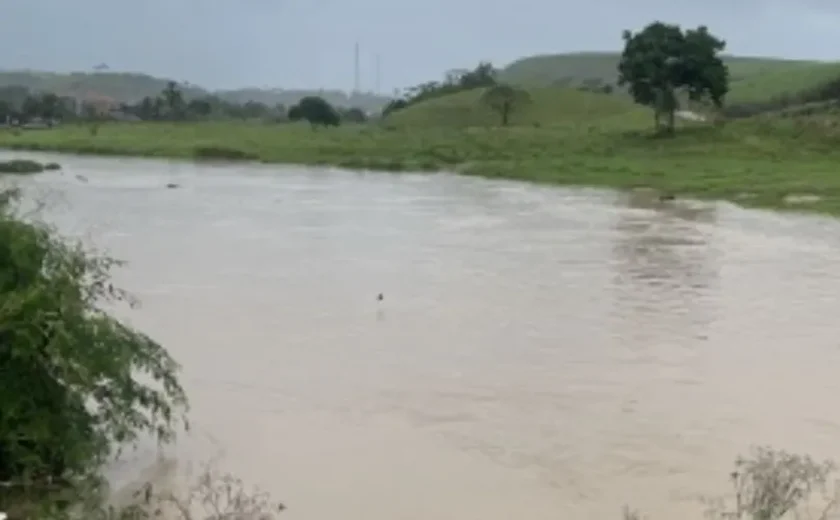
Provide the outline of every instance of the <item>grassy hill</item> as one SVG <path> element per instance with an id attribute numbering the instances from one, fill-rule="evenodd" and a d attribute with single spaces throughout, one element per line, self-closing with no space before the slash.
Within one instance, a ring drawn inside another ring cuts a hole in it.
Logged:
<path id="1" fill-rule="evenodd" d="M 584 124 L 597 121 L 601 124 L 608 124 L 612 121 L 632 124 L 651 121 L 649 112 L 622 96 L 592 93 L 564 87 L 534 87 L 528 89 L 532 101 L 512 114 L 510 124 L 515 126 L 528 125 L 549 125 L 561 123 L 575 123 Z M 396 126 L 415 127 L 443 126 L 454 127 L 497 126 L 501 117 L 479 101 L 484 89 L 474 89 L 425 101 L 396 112 L 387 118 L 388 124 Z"/>
<path id="2" fill-rule="evenodd" d="M 147 96 L 155 96 L 167 85 L 168 79 L 137 73 L 103 72 L 80 72 L 64 74 L 34 71 L 0 71 L 0 86 L 20 85 L 36 91 L 47 91 L 69 96 L 83 96 L 98 95 L 112 98 L 119 102 L 135 102 Z M 215 94 L 228 101 L 242 103 L 249 101 L 256 101 L 271 105 L 282 104 L 287 106 L 295 103 L 301 98 L 308 95 L 320 95 L 335 105 L 347 107 L 359 107 L 368 110 L 377 110 L 388 102 L 389 98 L 367 93 L 349 95 L 343 91 L 333 90 L 292 90 L 247 88 L 232 90 L 210 91 L 195 85 L 181 84 L 187 98 Z"/>
<path id="3" fill-rule="evenodd" d="M 732 81 L 730 94 L 728 98 L 730 103 L 753 102 L 776 98 L 781 96 L 799 93 L 840 79 L 840 63 L 810 62 L 792 63 L 785 67 L 780 67 Z"/>
<path id="4" fill-rule="evenodd" d="M 617 70 L 620 54 L 615 52 L 581 52 L 575 53 L 548 55 L 540 55 L 523 58 L 508 65 L 501 71 L 501 76 L 504 81 L 521 84 L 546 85 L 569 83 L 573 85 L 578 84 L 587 79 L 598 79 L 606 83 L 614 83 L 617 79 Z M 723 59 L 729 67 L 733 83 L 765 74 L 783 73 L 796 73 L 803 69 L 815 65 L 822 65 L 822 62 L 812 61 L 727 56 Z"/>
<path id="5" fill-rule="evenodd" d="M 733 108 L 731 116 L 737 112 L 740 116 L 808 103 L 840 98 L 840 62 L 829 62 L 727 56 L 723 58 L 729 68 L 731 76 L 730 92 L 727 98 L 727 105 Z M 590 52 L 566 54 L 533 56 L 515 61 L 501 71 L 501 79 L 511 83 L 533 86 L 557 85 L 576 86 L 592 81 L 613 84 L 617 78 L 618 53 Z"/>

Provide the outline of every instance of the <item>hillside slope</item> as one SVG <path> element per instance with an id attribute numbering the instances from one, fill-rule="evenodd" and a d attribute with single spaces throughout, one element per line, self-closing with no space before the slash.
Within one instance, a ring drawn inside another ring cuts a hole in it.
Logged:
<path id="1" fill-rule="evenodd" d="M 512 126 L 566 124 L 587 124 L 596 121 L 600 124 L 647 123 L 651 117 L 648 111 L 636 105 L 623 96 L 591 93 L 563 87 L 537 87 L 528 89 L 532 102 L 512 112 L 510 123 Z M 387 119 L 389 125 L 417 127 L 430 126 L 462 127 L 498 125 L 501 117 L 479 101 L 484 89 L 474 89 L 422 102 L 391 114 Z"/>
<path id="2" fill-rule="evenodd" d="M 617 67 L 621 53 L 613 52 L 581 52 L 575 53 L 531 56 L 517 60 L 502 69 L 501 76 L 504 81 L 522 84 L 539 85 L 547 85 L 567 83 L 573 85 L 579 84 L 588 79 L 597 79 L 607 83 L 614 83 L 617 79 Z M 804 68 L 822 63 L 814 61 L 727 56 L 723 59 L 729 67 L 732 81 L 735 82 L 770 73 L 796 73 Z"/>
<path id="3" fill-rule="evenodd" d="M 19 85 L 35 91 L 48 91 L 64 96 L 83 97 L 93 95 L 108 97 L 120 102 L 135 102 L 147 96 L 156 96 L 167 85 L 168 79 L 137 73 L 105 72 L 80 72 L 67 74 L 33 71 L 0 71 L 0 86 Z M 182 83 L 182 88 L 187 98 L 213 94 L 217 95 L 228 101 L 240 103 L 255 101 L 271 105 L 282 104 L 287 106 L 295 103 L 306 95 L 320 95 L 335 105 L 349 107 L 354 106 L 369 110 L 377 110 L 388 102 L 389 98 L 367 93 L 349 95 L 341 90 L 292 90 L 247 88 L 232 90 L 210 91 L 195 85 Z"/>

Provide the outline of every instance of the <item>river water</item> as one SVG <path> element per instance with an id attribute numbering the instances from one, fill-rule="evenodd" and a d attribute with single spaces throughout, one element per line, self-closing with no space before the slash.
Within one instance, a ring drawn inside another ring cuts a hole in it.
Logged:
<path id="1" fill-rule="evenodd" d="M 143 300 L 143 307 L 124 316 L 163 343 L 184 366 L 184 383 L 192 399 L 194 431 L 173 450 L 180 469 L 208 459 L 285 502 L 289 519 L 399 520 L 598 519 L 619 518 L 624 503 L 641 510 L 651 519 L 702 518 L 699 497 L 725 493 L 734 458 L 760 443 L 823 457 L 840 455 L 840 420 L 834 407 L 840 389 L 837 296 L 840 292 L 840 224 L 827 219 L 749 211 L 724 204 L 659 203 L 644 195 L 543 187 L 446 175 L 385 174 L 255 165 L 212 165 L 26 154 L 63 163 L 65 170 L 21 179 L 28 195 L 47 203 L 44 216 L 64 231 L 128 261 L 117 280 Z M 115 469 L 116 478 L 129 479 L 154 464 L 154 452 L 140 450 Z"/>

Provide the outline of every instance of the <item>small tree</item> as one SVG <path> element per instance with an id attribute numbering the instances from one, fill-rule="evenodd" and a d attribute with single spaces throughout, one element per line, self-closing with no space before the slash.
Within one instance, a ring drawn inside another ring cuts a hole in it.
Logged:
<path id="1" fill-rule="evenodd" d="M 176 81 L 169 81 L 166 86 L 161 92 L 161 97 L 167 109 L 168 118 L 173 119 L 182 119 L 185 111 L 186 105 L 182 91 Z"/>
<path id="2" fill-rule="evenodd" d="M 480 98 L 481 102 L 499 114 L 501 118 L 501 125 L 506 127 L 509 123 L 510 114 L 514 111 L 531 102 L 531 98 L 527 91 L 507 84 L 497 84 L 486 89 Z"/>
<path id="3" fill-rule="evenodd" d="M 704 26 L 684 32 L 676 25 L 654 22 L 636 34 L 626 30 L 623 35 L 625 46 L 618 66 L 619 76 L 618 86 L 629 85 L 629 91 L 636 102 L 654 109 L 655 128 L 660 129 L 662 115 L 668 115 L 667 131 L 674 132 L 675 111 L 679 108 L 678 95 L 680 90 L 686 91 L 691 100 L 698 101 L 707 97 L 717 108 L 721 107 L 728 90 L 728 71 L 718 54 L 725 49 L 725 42 L 711 35 Z"/>
<path id="4" fill-rule="evenodd" d="M 289 109 L 288 116 L 290 120 L 295 121 L 306 120 L 314 127 L 321 125 L 326 126 L 338 126 L 340 123 L 340 116 L 338 112 L 332 105 L 322 98 L 317 96 L 308 96 L 303 98 L 295 105 Z"/>

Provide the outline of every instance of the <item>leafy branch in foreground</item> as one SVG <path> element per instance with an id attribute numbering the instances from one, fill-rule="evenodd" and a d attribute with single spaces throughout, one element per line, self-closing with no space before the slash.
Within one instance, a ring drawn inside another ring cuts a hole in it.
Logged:
<path id="1" fill-rule="evenodd" d="M 121 262 L 93 254 L 78 243 L 67 241 L 46 225 L 24 220 L 16 212 L 17 193 L 7 192 L 0 195 L 0 382 L 0 480 L 5 490 L 17 490 L 0 495 L 0 511 L 15 505 L 10 503 L 56 487 L 80 490 L 98 479 L 103 464 L 123 446 L 148 433 L 161 442 L 171 441 L 180 425 L 186 426 L 187 398 L 177 378 L 180 367 L 160 344 L 107 314 L 104 305 L 137 304 L 129 295 L 111 285 L 109 272 Z"/>

